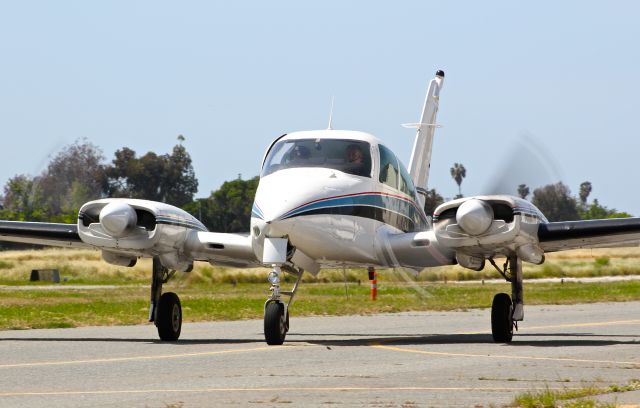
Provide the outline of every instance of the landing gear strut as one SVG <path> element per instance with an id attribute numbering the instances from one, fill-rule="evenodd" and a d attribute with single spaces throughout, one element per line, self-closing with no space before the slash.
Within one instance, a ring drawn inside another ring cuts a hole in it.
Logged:
<path id="1" fill-rule="evenodd" d="M 495 342 L 508 343 L 512 341 L 514 326 L 517 331 L 517 322 L 524 320 L 523 299 L 523 287 L 522 264 L 520 259 L 516 256 L 509 256 L 506 261 L 502 271 L 491 257 L 489 260 L 491 263 L 505 279 L 511 283 L 512 291 L 511 297 L 505 293 L 500 293 L 494 296 L 492 306 L 491 317 L 492 335 Z"/>
<path id="2" fill-rule="evenodd" d="M 272 345 L 282 345 L 289 329 L 289 314 L 288 310 L 292 303 L 296 292 L 304 272 L 301 268 L 295 269 L 288 266 L 281 267 L 274 264 L 271 271 L 268 276 L 268 279 L 271 284 L 271 296 L 266 300 L 264 311 L 264 333 L 267 344 Z M 291 291 L 280 291 L 280 276 L 283 270 L 298 277 Z M 282 296 L 289 296 L 288 302 L 284 303 L 281 299 Z"/>
<path id="3" fill-rule="evenodd" d="M 162 293 L 162 287 L 175 273 L 175 271 L 170 271 L 161 264 L 159 257 L 153 257 L 153 267 L 150 304 L 149 317 L 149 322 L 154 322 L 157 328 L 160 339 L 164 341 L 174 341 L 178 339 L 181 331 L 182 317 L 182 312 L 179 298 L 175 293 L 171 292 Z"/>

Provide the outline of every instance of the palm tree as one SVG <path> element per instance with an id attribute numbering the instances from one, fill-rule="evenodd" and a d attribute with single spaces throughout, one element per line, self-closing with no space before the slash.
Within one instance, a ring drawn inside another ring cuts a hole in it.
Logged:
<path id="1" fill-rule="evenodd" d="M 525 198 L 530 194 L 530 190 L 529 187 L 526 186 L 526 184 L 520 184 L 518 187 L 517 192 L 519 196 L 523 199 L 527 199 Z"/>
<path id="2" fill-rule="evenodd" d="M 458 186 L 459 192 L 458 197 L 462 197 L 461 188 L 461 184 L 463 180 L 466 176 L 466 171 L 465 167 L 461 164 L 457 163 L 454 163 L 454 165 L 450 170 L 451 175 L 453 179 L 454 179 Z"/>
<path id="3" fill-rule="evenodd" d="M 582 204 L 585 205 L 587 201 L 587 199 L 590 194 L 592 190 L 592 184 L 588 181 L 586 181 L 580 184 L 580 186 L 579 197 Z"/>

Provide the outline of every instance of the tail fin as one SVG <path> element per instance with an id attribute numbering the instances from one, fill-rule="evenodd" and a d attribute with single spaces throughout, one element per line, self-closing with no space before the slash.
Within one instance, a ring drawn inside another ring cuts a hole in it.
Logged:
<path id="1" fill-rule="evenodd" d="M 425 191 L 429 175 L 433 140 L 434 133 L 437 126 L 435 122 L 439 104 L 439 95 L 443 85 L 444 77 L 444 71 L 438 70 L 435 75 L 434 79 L 430 81 L 426 97 L 420 122 L 416 124 L 404 125 L 407 127 L 413 127 L 417 128 L 417 132 L 411 157 L 409 164 L 409 172 L 418 191 Z"/>

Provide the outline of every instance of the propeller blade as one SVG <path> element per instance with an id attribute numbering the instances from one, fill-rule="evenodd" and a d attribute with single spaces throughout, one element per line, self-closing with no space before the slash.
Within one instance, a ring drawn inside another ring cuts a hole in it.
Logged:
<path id="1" fill-rule="evenodd" d="M 531 195 L 534 189 L 563 180 L 561 168 L 552 153 L 530 132 L 524 132 L 520 133 L 507 151 L 505 159 L 501 160 L 497 171 L 493 173 L 481 194 L 494 195 L 499 194 L 518 195 L 518 185 L 523 184 L 529 187 Z"/>

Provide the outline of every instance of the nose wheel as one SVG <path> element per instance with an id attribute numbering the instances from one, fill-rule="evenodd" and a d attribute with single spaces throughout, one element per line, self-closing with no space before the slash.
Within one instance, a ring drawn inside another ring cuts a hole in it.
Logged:
<path id="1" fill-rule="evenodd" d="M 289 307 L 290 307 L 304 272 L 301 268 L 297 269 L 290 267 L 282 267 L 285 271 L 298 276 L 292 291 L 280 291 L 280 281 L 281 267 L 273 264 L 273 268 L 269 274 L 268 279 L 271 284 L 271 295 L 265 304 L 264 313 L 264 330 L 265 340 L 268 345 L 282 345 L 289 329 Z M 281 300 L 281 296 L 289 296 L 287 304 Z"/>
<path id="2" fill-rule="evenodd" d="M 288 313 L 285 309 L 285 304 L 281 302 L 269 301 L 265 307 L 264 322 L 264 331 L 265 339 L 268 345 L 282 345 L 285 339 L 288 329 Z"/>

